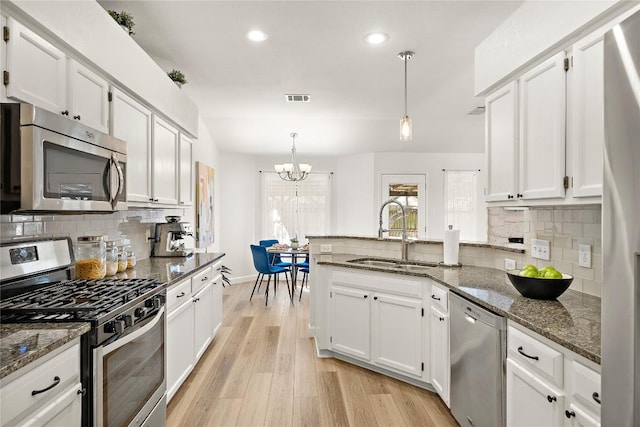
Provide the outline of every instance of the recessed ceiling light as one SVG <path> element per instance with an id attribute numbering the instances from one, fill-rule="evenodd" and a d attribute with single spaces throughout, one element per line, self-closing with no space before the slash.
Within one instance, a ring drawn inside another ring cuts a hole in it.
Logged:
<path id="1" fill-rule="evenodd" d="M 251 30 L 247 35 L 247 37 L 251 40 L 256 42 L 260 42 L 264 41 L 268 38 L 267 34 L 259 30 Z"/>
<path id="2" fill-rule="evenodd" d="M 377 45 L 377 44 L 381 44 L 385 42 L 389 39 L 389 35 L 385 33 L 381 33 L 377 32 L 375 33 L 370 33 L 366 35 L 364 39 L 367 43 Z"/>

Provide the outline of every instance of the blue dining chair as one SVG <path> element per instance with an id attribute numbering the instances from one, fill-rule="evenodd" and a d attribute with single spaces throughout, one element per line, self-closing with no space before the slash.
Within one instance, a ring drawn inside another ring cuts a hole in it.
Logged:
<path id="1" fill-rule="evenodd" d="M 285 268 L 288 268 L 292 266 L 291 262 L 286 262 L 282 260 L 279 254 L 276 254 L 267 252 L 269 257 L 269 261 L 272 265 Z M 259 241 L 259 245 L 267 248 L 279 243 L 278 239 L 266 239 Z"/>
<path id="2" fill-rule="evenodd" d="M 259 273 L 254 285 L 250 298 L 251 301 L 257 285 L 266 274 L 268 276 L 268 280 L 265 292 L 265 306 L 268 302 L 269 283 L 270 284 L 272 276 L 274 276 L 274 298 L 276 295 L 276 290 L 278 279 L 278 274 L 285 273 L 285 278 L 291 299 L 293 300 L 293 296 L 286 273 L 291 271 L 287 268 L 274 266 L 269 262 L 268 254 L 265 247 L 257 245 L 250 245 L 254 266 Z"/>
<path id="3" fill-rule="evenodd" d="M 308 267 L 300 267 L 298 271 L 303 273 L 303 278 L 300 291 L 299 297 L 299 301 L 301 301 L 301 298 L 304 287 L 306 282 L 308 288 L 308 275 L 310 271 L 308 265 L 306 266 Z"/>

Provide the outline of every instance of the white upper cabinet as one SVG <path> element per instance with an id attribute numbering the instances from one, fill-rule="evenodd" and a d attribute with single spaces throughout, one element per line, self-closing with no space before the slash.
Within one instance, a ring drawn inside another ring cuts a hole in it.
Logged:
<path id="1" fill-rule="evenodd" d="M 112 89 L 111 116 L 111 135 L 127 142 L 127 156 L 126 185 L 128 202 L 142 202 L 147 203 L 151 201 L 151 149 L 152 135 L 151 131 L 152 119 L 151 111 L 117 89 Z"/>
<path id="2" fill-rule="evenodd" d="M 9 82 L 6 86 L 7 97 L 24 102 L 36 105 L 53 112 L 62 113 L 67 111 L 66 102 L 66 75 L 67 59 L 64 52 L 54 46 L 9 16 L 7 23 L 9 30 L 9 39 L 6 44 L 7 56 L 6 68 L 9 73 Z"/>
<path id="3" fill-rule="evenodd" d="M 9 82 L 7 86 L 7 97 L 32 104 L 50 111 L 61 114 L 107 134 L 109 126 L 108 82 L 74 60 L 67 57 L 65 53 L 12 18 L 8 18 L 9 38 L 7 42 L 7 70 L 9 74 Z"/>
<path id="4" fill-rule="evenodd" d="M 565 110 L 566 72 L 564 67 L 565 53 L 560 52 L 537 66 L 522 76 L 519 83 L 520 101 L 520 190 L 516 197 L 525 199 L 560 198 L 565 196 L 564 180 L 565 172 Z"/>
<path id="5" fill-rule="evenodd" d="M 179 134 L 178 130 L 167 122 L 153 115 L 153 136 L 152 159 L 152 202 L 161 204 L 178 205 L 178 156 Z"/>
<path id="6" fill-rule="evenodd" d="M 193 205 L 193 172 L 192 149 L 192 140 L 183 134 L 181 132 L 180 136 L 179 159 L 179 205 Z"/>
<path id="7" fill-rule="evenodd" d="M 485 114 L 487 178 L 486 201 L 492 201 L 508 200 L 514 198 L 516 191 L 518 165 L 517 136 L 517 82 L 514 81 L 487 97 L 485 101 Z"/>
<path id="8" fill-rule="evenodd" d="M 108 133 L 109 129 L 109 103 L 108 98 L 109 86 L 107 81 L 85 67 L 73 60 L 68 59 L 68 74 L 69 78 L 67 106 L 72 118 L 79 121 L 87 126 L 94 128 L 104 133 Z"/>

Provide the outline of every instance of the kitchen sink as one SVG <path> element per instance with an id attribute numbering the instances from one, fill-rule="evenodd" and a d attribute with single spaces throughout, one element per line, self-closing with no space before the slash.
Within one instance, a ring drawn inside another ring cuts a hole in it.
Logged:
<path id="1" fill-rule="evenodd" d="M 346 262 L 362 265 L 366 265 L 376 267 L 380 267 L 393 269 L 398 270 L 402 270 L 410 272 L 426 272 L 433 268 L 437 266 L 437 263 L 404 263 L 400 261 L 383 260 L 377 259 L 364 258 L 360 259 L 349 260 Z"/>

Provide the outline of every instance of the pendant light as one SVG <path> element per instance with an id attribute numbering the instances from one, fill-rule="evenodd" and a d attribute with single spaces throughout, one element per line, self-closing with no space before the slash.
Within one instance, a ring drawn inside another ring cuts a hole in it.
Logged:
<path id="1" fill-rule="evenodd" d="M 308 164 L 298 164 L 296 160 L 296 156 L 295 139 L 298 134 L 294 132 L 289 135 L 293 138 L 293 143 L 291 151 L 291 163 L 288 163 L 273 165 L 280 178 L 286 181 L 301 181 L 307 178 L 312 168 L 312 166 Z"/>
<path id="2" fill-rule="evenodd" d="M 403 51 L 398 54 L 398 57 L 404 61 L 404 115 L 400 122 L 400 141 L 412 141 L 412 122 L 410 118 L 407 113 L 407 61 L 413 57 L 415 53 L 412 51 Z"/>

